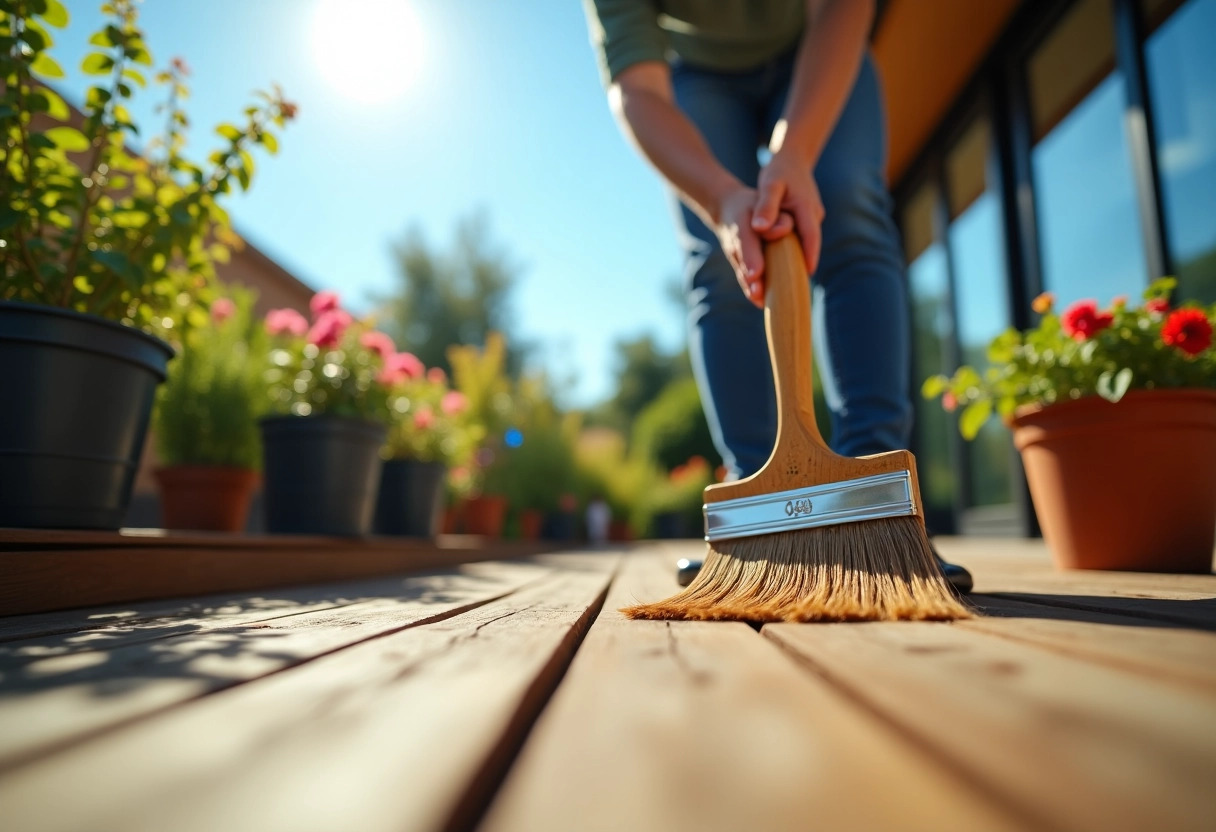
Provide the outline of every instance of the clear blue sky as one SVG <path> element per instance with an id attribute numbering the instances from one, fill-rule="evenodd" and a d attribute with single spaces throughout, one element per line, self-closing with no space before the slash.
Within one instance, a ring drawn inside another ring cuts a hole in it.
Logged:
<path id="1" fill-rule="evenodd" d="M 282 135 L 280 156 L 260 157 L 254 189 L 229 203 L 235 225 L 248 239 L 314 288 L 337 289 L 355 309 L 369 310 L 371 296 L 392 289 L 396 277 L 389 245 L 415 222 L 436 245 L 448 246 L 457 219 L 483 208 L 491 219 L 494 237 L 527 266 L 512 304 L 519 333 L 541 345 L 539 359 L 559 378 L 576 378 L 564 399 L 571 404 L 588 404 L 610 393 L 612 344 L 615 338 L 652 331 L 666 347 L 677 347 L 683 340 L 683 319 L 663 290 L 681 268 L 668 206 L 658 180 L 625 144 L 608 112 L 588 40 L 581 4 L 572 0 L 391 0 L 413 6 L 423 44 L 418 74 L 399 97 L 373 104 L 360 103 L 332 60 L 362 71 L 384 22 L 356 15 L 331 32 L 330 54 L 321 57 L 312 30 L 318 0 L 144 0 L 139 14 L 158 67 L 181 55 L 191 67 L 192 154 L 200 160 L 220 141 L 210 132 L 219 122 L 238 119 L 253 90 L 277 81 L 300 107 L 299 119 Z M 65 0 L 73 21 L 57 38 L 54 52 L 70 76 L 62 88 L 78 101 L 88 83 L 77 67 L 100 20 L 100 0 Z M 139 123 L 158 124 L 151 87 L 131 109 Z M 361 0 L 341 0 L 357 10 Z"/>

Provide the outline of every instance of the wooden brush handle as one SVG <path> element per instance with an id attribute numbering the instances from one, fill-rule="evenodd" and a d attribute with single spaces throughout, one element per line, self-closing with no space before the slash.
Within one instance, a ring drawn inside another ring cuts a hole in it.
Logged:
<path id="1" fill-rule="evenodd" d="M 811 294 L 803 251 L 795 233 L 765 244 L 765 269 L 766 281 L 765 314 L 766 331 L 776 391 L 778 413 L 777 448 L 802 439 L 828 450 L 818 428 L 815 414 L 812 380 L 813 362 L 811 332 Z"/>
<path id="2" fill-rule="evenodd" d="M 820 433 L 815 419 L 812 377 L 811 301 L 809 280 L 801 247 L 795 234 L 766 244 L 766 330 L 776 389 L 778 412 L 778 433 L 772 454 L 763 467 L 753 475 L 738 481 L 711 485 L 703 492 L 707 503 L 768 494 L 903 470 L 911 473 L 914 493 L 918 493 L 914 457 L 905 449 L 859 458 L 842 457 L 829 450 Z"/>

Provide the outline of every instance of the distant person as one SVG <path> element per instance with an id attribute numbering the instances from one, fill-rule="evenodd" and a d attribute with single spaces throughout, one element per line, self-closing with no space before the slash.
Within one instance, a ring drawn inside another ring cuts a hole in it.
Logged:
<path id="1" fill-rule="evenodd" d="M 878 80 L 866 43 L 875 17 L 875 0 L 583 0 L 610 104 L 627 136 L 669 184 L 685 263 L 690 352 L 706 416 L 731 480 L 756 472 L 767 459 L 775 442 L 776 406 L 762 313 L 764 290 L 763 241 L 797 233 L 813 280 L 813 338 L 825 396 L 830 409 L 832 446 L 838 454 L 856 456 L 907 448 L 911 428 L 909 319 L 901 248 L 885 183 L 886 127 Z M 959 589 L 970 589 L 970 575 L 960 567 L 943 564 L 948 577 Z"/>
<path id="2" fill-rule="evenodd" d="M 609 506 L 606 501 L 598 497 L 590 501 L 586 509 L 586 522 L 589 540 L 593 545 L 602 545 L 608 540 L 612 514 Z"/>

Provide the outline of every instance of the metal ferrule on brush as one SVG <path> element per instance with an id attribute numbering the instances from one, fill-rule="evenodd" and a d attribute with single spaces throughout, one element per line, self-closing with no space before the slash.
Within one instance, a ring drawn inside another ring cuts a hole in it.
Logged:
<path id="1" fill-rule="evenodd" d="M 749 497 L 704 504 L 706 542 L 732 538 L 746 537 L 883 518 L 912 515 L 918 513 L 909 471 L 899 471 L 838 482 Z"/>

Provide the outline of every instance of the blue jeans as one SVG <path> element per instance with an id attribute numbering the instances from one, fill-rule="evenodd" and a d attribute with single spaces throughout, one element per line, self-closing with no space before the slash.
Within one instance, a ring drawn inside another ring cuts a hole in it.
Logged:
<path id="1" fill-rule="evenodd" d="M 825 397 L 832 414 L 831 443 L 835 452 L 852 457 L 907 447 L 912 415 L 909 393 L 909 319 L 901 248 L 885 183 L 886 129 L 878 78 L 867 55 L 854 89 L 813 172 L 825 209 L 821 261 L 812 283 L 813 342 Z M 677 218 L 685 259 L 690 351 L 706 414 L 716 444 L 732 477 L 747 476 L 760 468 L 772 452 L 776 423 L 775 397 L 762 314 L 746 299 L 713 232 L 676 198 Z M 766 145 L 788 93 L 794 57 L 792 53 L 746 73 L 719 73 L 677 64 L 671 68 L 677 103 L 701 131 L 718 160 L 742 182 L 755 186 L 759 171 L 758 150 Z"/>

